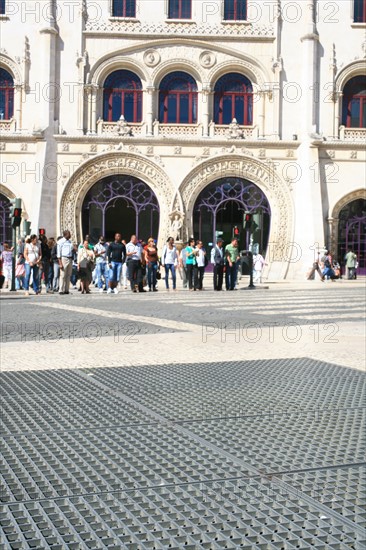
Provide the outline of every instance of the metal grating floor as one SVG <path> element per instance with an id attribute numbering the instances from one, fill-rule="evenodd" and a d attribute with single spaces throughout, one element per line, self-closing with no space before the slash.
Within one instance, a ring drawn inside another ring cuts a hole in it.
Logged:
<path id="1" fill-rule="evenodd" d="M 258 361 L 148 367 L 13 373 L 1 373 L 0 549 L 65 549 L 124 548 L 137 550 L 177 548 L 200 549 L 244 548 L 273 549 L 363 549 L 366 543 L 364 405 L 364 377 L 360 372 L 306 359 L 296 360 Z"/>

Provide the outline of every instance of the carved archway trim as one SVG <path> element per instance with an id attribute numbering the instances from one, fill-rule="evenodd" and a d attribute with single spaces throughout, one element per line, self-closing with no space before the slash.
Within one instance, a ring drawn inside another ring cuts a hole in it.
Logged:
<path id="1" fill-rule="evenodd" d="M 23 84 L 22 78 L 19 66 L 8 54 L 2 53 L 1 56 L 0 62 L 0 66 L 12 74 L 14 81 L 14 86 L 21 85 Z"/>
<path id="2" fill-rule="evenodd" d="M 98 181 L 107 176 L 124 174 L 137 177 L 149 185 L 155 193 L 159 203 L 160 212 L 159 229 L 159 243 L 163 243 L 170 228 L 168 213 L 171 200 L 175 192 L 175 188 L 166 174 L 162 169 L 150 160 L 138 154 L 129 152 L 111 152 L 99 155 L 82 164 L 70 178 L 62 195 L 60 206 L 60 230 L 69 229 L 73 238 L 80 242 L 82 234 L 81 219 L 81 214 L 83 201 L 89 189 Z"/>
<path id="3" fill-rule="evenodd" d="M 349 193 L 340 199 L 334 206 L 332 212 L 332 218 L 336 219 L 339 218 L 339 215 L 341 211 L 346 205 L 355 200 L 361 199 L 365 199 L 366 201 L 366 189 L 362 188 L 357 190 L 356 190 Z"/>
<path id="4" fill-rule="evenodd" d="M 293 202 L 287 185 L 277 176 L 272 162 L 263 162 L 250 156 L 235 154 L 221 155 L 204 161 L 188 174 L 179 188 L 186 211 L 186 225 L 187 237 L 193 233 L 193 211 L 196 200 L 200 192 L 208 185 L 214 181 L 226 177 L 238 177 L 243 178 L 257 185 L 265 193 L 271 208 L 271 221 L 269 241 L 272 247 L 271 262 L 283 262 L 288 256 L 288 246 L 293 240 L 294 223 L 293 208 Z M 281 274 L 285 276 L 288 267 L 286 263 Z"/>
<path id="5" fill-rule="evenodd" d="M 365 75 L 365 60 L 354 60 L 345 67 L 342 68 L 340 72 L 336 75 L 335 82 L 336 86 L 336 90 L 343 91 L 344 87 L 349 80 L 355 76 Z"/>
<path id="6" fill-rule="evenodd" d="M 332 253 L 337 253 L 338 249 L 338 242 L 339 220 L 339 216 L 342 209 L 349 203 L 359 199 L 363 199 L 366 200 L 366 188 L 360 188 L 362 189 L 355 190 L 351 192 L 339 199 L 332 209 L 332 213 L 331 218 L 328 219 L 328 223 L 330 224 L 330 249 L 334 252 Z"/>
<path id="7" fill-rule="evenodd" d="M 0 193 L 7 197 L 9 199 L 17 198 L 16 197 L 16 195 L 8 188 L 2 184 L 0 184 Z"/>

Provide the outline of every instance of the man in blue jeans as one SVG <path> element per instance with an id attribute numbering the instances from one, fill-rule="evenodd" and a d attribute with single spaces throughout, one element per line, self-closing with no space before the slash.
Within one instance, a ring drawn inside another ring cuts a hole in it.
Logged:
<path id="1" fill-rule="evenodd" d="M 107 254 L 109 269 L 109 287 L 107 293 L 109 294 L 111 293 L 118 294 L 117 286 L 120 280 L 122 266 L 125 260 L 126 256 L 126 249 L 125 245 L 121 242 L 122 240 L 121 234 L 116 233 L 114 242 L 110 243 L 108 249 Z"/>
<path id="2" fill-rule="evenodd" d="M 98 284 L 99 292 L 102 293 L 103 291 L 103 285 L 106 292 L 108 288 L 109 272 L 109 268 L 107 260 L 107 247 L 105 241 L 104 236 L 100 236 L 98 243 L 94 246 L 94 252 L 96 260 L 96 267 Z"/>
<path id="3" fill-rule="evenodd" d="M 233 238 L 230 244 L 225 247 L 226 268 L 225 277 L 226 286 L 226 290 L 235 290 L 237 274 L 237 263 L 240 258 L 238 244 L 238 240 L 235 238 Z"/>

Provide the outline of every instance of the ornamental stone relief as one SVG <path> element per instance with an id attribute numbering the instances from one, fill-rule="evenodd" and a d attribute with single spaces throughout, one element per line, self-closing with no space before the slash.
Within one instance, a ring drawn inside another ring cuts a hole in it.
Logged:
<path id="1" fill-rule="evenodd" d="M 160 63 L 160 59 L 161 59 L 160 55 L 157 51 L 153 49 L 148 49 L 144 54 L 143 59 L 145 64 L 149 67 L 154 67 Z"/>
<path id="2" fill-rule="evenodd" d="M 74 239 L 81 241 L 81 223 L 80 214 L 84 197 L 92 185 L 102 178 L 109 175 L 123 174 L 136 176 L 149 185 L 155 193 L 158 199 L 160 208 L 160 218 L 159 239 L 164 239 L 170 229 L 169 208 L 172 198 L 175 194 L 174 187 L 163 170 L 150 160 L 135 153 L 111 152 L 92 158 L 77 169 L 68 182 L 62 195 L 60 209 L 60 218 L 61 230 L 68 228 L 71 232 Z"/>
<path id="3" fill-rule="evenodd" d="M 205 51 L 203 52 L 202 52 L 199 58 L 200 63 L 202 67 L 208 69 L 213 67 L 216 63 L 216 57 L 214 53 L 209 51 Z"/>
<path id="4" fill-rule="evenodd" d="M 252 157 L 248 158 L 230 156 L 226 158 L 213 158 L 204 162 L 198 167 L 192 170 L 184 180 L 180 187 L 181 196 L 186 209 L 187 234 L 192 233 L 192 218 L 195 201 L 199 194 L 207 185 L 216 180 L 225 177 L 241 177 L 256 184 L 266 195 L 270 203 L 272 213 L 271 222 L 271 231 L 269 240 L 273 245 L 274 251 L 273 260 L 281 262 L 285 259 L 288 248 L 288 244 L 292 242 L 293 230 L 293 206 L 289 189 L 283 183 L 276 173 L 272 163 L 264 163 Z"/>
<path id="5" fill-rule="evenodd" d="M 201 36 L 205 37 L 209 35 L 216 37 L 223 36 L 228 36 L 240 38 L 245 37 L 274 38 L 274 27 L 270 25 L 249 24 L 243 25 L 239 23 L 228 26 L 218 25 L 213 26 L 193 23 L 186 24 L 182 23 L 167 23 L 163 22 L 159 23 L 144 24 L 139 22 L 119 21 L 111 21 L 92 18 L 86 22 L 86 32 L 91 31 L 103 31 L 107 33 L 120 33 L 124 35 L 132 35 L 135 37 L 138 35 L 171 35 Z"/>

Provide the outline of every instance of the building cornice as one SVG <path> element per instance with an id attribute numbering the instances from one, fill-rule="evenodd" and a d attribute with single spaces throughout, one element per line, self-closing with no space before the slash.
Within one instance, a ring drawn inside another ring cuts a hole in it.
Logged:
<path id="1" fill-rule="evenodd" d="M 360 150 L 365 150 L 366 146 L 365 141 L 337 140 L 325 140 L 327 141 L 319 140 L 315 140 L 311 142 L 311 145 L 323 150 L 324 149 L 328 150 L 330 149 L 347 150 L 351 150 L 355 149 Z"/>

